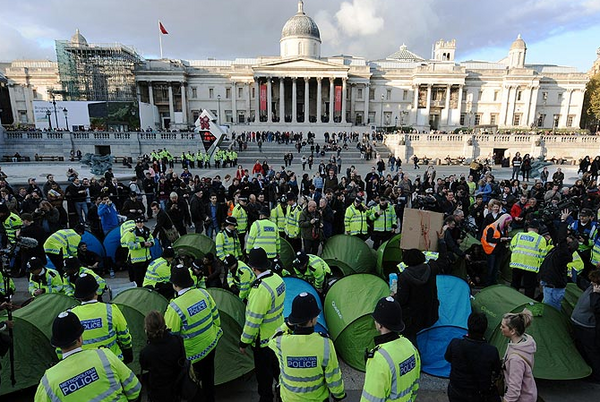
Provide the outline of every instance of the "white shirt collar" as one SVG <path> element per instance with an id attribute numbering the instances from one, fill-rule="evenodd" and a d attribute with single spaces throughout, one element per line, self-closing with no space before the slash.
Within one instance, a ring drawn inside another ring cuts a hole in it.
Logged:
<path id="1" fill-rule="evenodd" d="M 63 360 L 67 358 L 69 356 L 78 352 L 82 351 L 82 347 L 78 347 L 70 351 L 63 353 Z"/>
<path id="2" fill-rule="evenodd" d="M 96 303 L 99 301 L 95 299 L 92 299 L 94 300 L 85 301 L 80 304 L 83 305 Z"/>
<path id="3" fill-rule="evenodd" d="M 178 291 L 178 296 L 180 296 L 184 294 L 186 292 L 191 289 L 189 286 L 188 288 L 180 289 L 182 290 Z"/>
<path id="4" fill-rule="evenodd" d="M 257 278 L 258 279 L 271 273 L 271 270 L 267 270 L 263 272 L 258 275 Z"/>

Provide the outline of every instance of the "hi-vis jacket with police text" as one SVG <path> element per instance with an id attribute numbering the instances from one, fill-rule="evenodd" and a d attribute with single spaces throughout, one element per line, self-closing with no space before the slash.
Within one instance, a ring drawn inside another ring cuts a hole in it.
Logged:
<path id="1" fill-rule="evenodd" d="M 73 308 L 72 312 L 78 316 L 85 330 L 83 336 L 83 349 L 92 349 L 102 347 L 108 348 L 117 356 L 122 360 L 123 358 L 122 350 L 132 348 L 132 340 L 126 320 L 117 305 L 94 301 L 84 302 L 80 305 Z"/>
<path id="2" fill-rule="evenodd" d="M 329 393 L 336 399 L 341 399 L 345 397 L 344 385 L 338 361 L 333 342 L 325 335 L 314 332 L 312 328 L 298 328 L 294 331 L 278 332 L 269 342 L 269 346 L 274 352 L 279 362 L 280 370 L 279 382 L 280 386 L 280 395 L 283 402 L 307 402 L 312 401 L 321 402 L 329 399 Z"/>
<path id="3" fill-rule="evenodd" d="M 255 345 L 261 347 L 267 347 L 270 339 L 284 323 L 283 312 L 286 289 L 285 283 L 279 275 L 275 274 L 268 270 L 262 273 L 254 282 L 249 293 L 245 316 L 245 322 L 240 342 L 242 346 Z"/>
<path id="4" fill-rule="evenodd" d="M 345 214 L 345 231 L 351 235 L 368 234 L 368 220 L 366 211 L 360 210 L 353 204 L 346 209 Z M 365 208 L 364 205 L 361 204 L 361 208 Z"/>
<path id="5" fill-rule="evenodd" d="M 63 291 L 64 284 L 62 279 L 58 271 L 51 269 L 47 268 L 43 268 L 43 272 L 38 276 L 31 274 L 30 273 L 28 290 L 31 295 L 34 295 L 35 291 L 39 289 L 43 289 L 45 293 L 59 293 Z"/>
<path id="6" fill-rule="evenodd" d="M 237 222 L 237 231 L 241 234 L 247 233 L 248 225 L 248 215 L 245 209 L 239 204 L 234 207 L 231 216 L 236 218 Z"/>
<path id="7" fill-rule="evenodd" d="M 71 256 L 77 256 L 78 246 L 81 241 L 81 236 L 72 229 L 60 229 L 49 236 L 44 245 L 44 250 L 46 254 L 53 254 L 58 255 L 61 251 L 64 258 Z"/>
<path id="8" fill-rule="evenodd" d="M 141 389 L 141 384 L 133 372 L 108 349 L 91 349 L 78 351 L 68 356 L 57 364 L 46 371 L 39 384 L 34 398 L 34 402 L 74 402 L 91 401 L 106 402 L 110 401 L 119 402 L 133 401 L 138 399 Z"/>
<path id="9" fill-rule="evenodd" d="M 181 335 L 184 340 L 184 345 L 186 353 L 187 359 L 194 363 L 200 361 L 215 348 L 223 333 L 221 326 L 219 313 L 213 299 L 207 291 L 203 289 L 190 288 L 186 290 L 176 298 L 170 302 L 165 313 L 165 318 L 166 326 L 170 329 L 172 333 Z"/>
<path id="10" fill-rule="evenodd" d="M 232 255 L 239 259 L 242 255 L 241 246 L 239 238 L 237 232 L 228 232 L 227 229 L 223 229 L 222 231 L 217 234 L 215 240 L 217 257 L 222 261 L 227 254 Z"/>
<path id="11" fill-rule="evenodd" d="M 233 274 L 229 269 L 227 276 L 227 283 L 230 288 L 234 286 L 239 290 L 238 297 L 242 300 L 246 299 L 250 291 L 252 284 L 256 278 L 255 274 L 251 268 L 241 261 L 238 261 L 238 266 Z"/>
<path id="12" fill-rule="evenodd" d="M 538 272 L 541 265 L 547 252 L 547 244 L 544 237 L 537 233 L 528 231 L 516 234 L 512 239 L 510 245 L 511 254 L 510 267 L 514 269 L 520 269 L 531 272 Z"/>
<path id="13" fill-rule="evenodd" d="M 246 251 L 248 254 L 250 250 L 255 247 L 259 247 L 266 251 L 267 256 L 271 259 L 275 258 L 280 251 L 280 240 L 278 228 L 275 224 L 267 219 L 262 219 L 254 222 L 251 227 L 246 244 Z"/>
<path id="14" fill-rule="evenodd" d="M 389 333 L 380 337 L 396 338 L 377 346 L 370 354 L 366 364 L 366 372 L 362 395 L 360 402 L 387 401 L 411 402 L 416 399 L 419 386 L 421 363 L 419 353 L 409 340 L 394 333 Z"/>

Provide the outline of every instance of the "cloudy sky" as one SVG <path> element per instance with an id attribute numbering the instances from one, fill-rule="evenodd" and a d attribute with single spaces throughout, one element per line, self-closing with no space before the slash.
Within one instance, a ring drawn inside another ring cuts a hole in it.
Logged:
<path id="1" fill-rule="evenodd" d="M 404 43 L 413 51 L 425 58 L 430 58 L 432 43 L 439 39 L 457 39 L 456 60 L 476 59 L 494 61 L 505 57 L 513 40 L 521 33 L 528 46 L 527 62 L 570 65 L 586 72 L 596 58 L 596 50 L 600 45 L 600 0 L 326 0 L 306 0 L 304 9 L 319 25 L 323 42 L 322 55 L 350 54 L 371 59 L 383 58 L 395 51 Z M 162 0 L 0 0 L 0 61 L 38 58 L 55 59 L 54 39 L 68 39 L 78 27 L 90 43 L 121 43 L 132 46 L 148 59 L 159 55 L 157 20 L 161 20 L 169 33 L 163 39 L 164 57 L 188 59 L 252 57 L 263 55 L 278 55 L 281 29 L 289 17 L 296 13 L 297 0 Z"/>

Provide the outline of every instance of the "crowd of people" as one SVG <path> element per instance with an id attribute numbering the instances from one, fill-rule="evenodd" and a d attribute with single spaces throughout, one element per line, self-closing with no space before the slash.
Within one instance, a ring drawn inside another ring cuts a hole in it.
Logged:
<path id="1" fill-rule="evenodd" d="M 51 174 L 40 188 L 33 177 L 24 188 L 13 189 L 0 169 L 2 240 L 5 246 L 16 246 L 21 238 L 35 238 L 37 246 L 25 246 L 9 260 L 13 276 L 29 275 L 29 291 L 33 299 L 43 293 L 61 292 L 83 301 L 81 309 L 60 315 L 53 326 L 53 344 L 62 349 L 63 361 L 48 371 L 38 391 L 39 400 L 52 400 L 60 391 L 59 383 L 76 375 L 63 362 L 101 344 L 89 340 L 104 339 L 112 351 L 87 353 L 89 361 L 103 362 L 97 373 L 123 375 L 121 394 L 131 401 L 139 395 L 139 385 L 123 364 L 133 360 L 130 335 L 115 306 L 103 303 L 108 288 L 103 276 L 117 269 L 127 269 L 130 281 L 161 293 L 171 301 L 166 313 L 151 312 L 145 320 L 150 344 L 141 352 L 140 363 L 150 371 L 149 394 L 152 401 L 175 400 L 181 396 L 175 386 L 182 352 L 203 382 L 198 398 L 214 400 L 214 350 L 223 333 L 215 303 L 205 289 L 211 287 L 227 288 L 246 303 L 246 320 L 240 340 L 240 354 L 252 347 L 260 400 L 273 400 L 273 383 L 278 381 L 282 400 L 304 400 L 342 399 L 345 394 L 334 346 L 328 338 L 313 332 L 319 310 L 311 295 L 298 295 L 287 321 L 283 318 L 284 275 L 296 276 L 311 283 L 323 298 L 332 270 L 319 255 L 328 238 L 340 233 L 371 241 L 374 249 L 400 232 L 405 208 L 426 209 L 444 214 L 444 225 L 439 232 L 439 252 L 432 256 L 415 249 L 404 252 L 396 292 L 378 302 L 373 315 L 380 336 L 375 339 L 376 348 L 369 352 L 362 400 L 376 400 L 399 396 L 415 400 L 421 368 L 415 334 L 438 321 L 436 275 L 465 268 L 472 286 L 493 285 L 506 258 L 512 270 L 512 286 L 557 308 L 569 280 L 586 290 L 572 315 L 578 349 L 592 367 L 594 381 L 600 373 L 597 332 L 600 309 L 600 237 L 596 224 L 600 193 L 588 166 L 574 186 L 564 186 L 564 175 L 558 167 L 552 178 L 540 178 L 529 188 L 530 176 L 519 182 L 520 165 L 513 179 L 497 181 L 488 165 L 471 164 L 468 174 L 438 177 L 434 167 L 427 167 L 421 176 L 404 172 L 398 159 L 376 157 L 375 165 L 364 177 L 351 165 L 343 171 L 339 156 L 348 141 L 357 140 L 357 147 L 371 148 L 371 138 L 332 134 L 322 148 L 332 153 L 328 161 L 321 159 L 314 173 L 303 173 L 300 180 L 288 164 L 277 170 L 273 164 L 256 162 L 250 170 L 239 165 L 234 175 L 207 177 L 191 174 L 193 160 L 184 158 L 180 174 L 162 150 L 138 159 L 131 182 L 122 184 L 109 169 L 103 178 L 80 179 L 76 171 L 68 171 L 69 185 L 63 190 Z M 484 316 L 474 314 L 469 320 L 469 336 L 451 344 L 445 357 L 453 364 L 448 393 L 450 400 L 487 400 L 498 397 L 492 383 L 500 361 L 483 339 Z M 505 316 L 501 327 L 511 346 L 505 355 L 506 401 L 534 401 L 537 395 L 532 375 L 535 340 L 524 332 L 532 317 L 526 312 Z M 216 251 L 197 259 L 178 254 L 169 246 L 190 230 L 215 240 Z M 121 258 L 101 260 L 80 239 L 86 229 L 101 239 L 114 229 L 120 231 Z M 291 269 L 280 261 L 282 239 L 288 241 L 296 254 Z M 276 135 L 271 141 L 295 141 L 319 158 L 318 144 Z M 269 141 L 269 135 L 243 133 L 231 143 Z M 10 279 L 3 276 L 2 296 L 6 298 L 15 290 Z M 89 328 L 87 323 L 100 317 L 111 322 L 110 327 Z M 151 251 L 158 238 L 163 256 L 153 259 Z M 476 363 L 466 360 L 464 351 L 477 351 Z M 481 243 L 461 248 L 470 235 Z M 298 356 L 308 350 L 314 351 L 314 360 Z M 157 218 L 152 230 L 145 225 L 149 218 Z M 389 366 L 388 361 L 400 363 L 401 371 Z M 168 349 L 171 362 L 161 359 Z M 395 381 L 392 391 L 383 381 Z M 1 306 L 10 309 L 8 298 Z M 515 227 L 523 232 L 509 234 Z M 474 373 L 473 364 L 482 367 Z"/>

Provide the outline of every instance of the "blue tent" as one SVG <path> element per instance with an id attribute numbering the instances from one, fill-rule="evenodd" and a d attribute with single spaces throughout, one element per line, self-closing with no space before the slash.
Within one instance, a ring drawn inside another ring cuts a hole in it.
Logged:
<path id="1" fill-rule="evenodd" d="M 116 263 L 116 256 L 117 252 L 120 247 L 120 226 L 110 231 L 106 236 L 104 240 L 104 247 L 106 252 L 106 256 L 110 257 Z M 154 239 L 154 245 L 151 249 L 152 259 L 156 259 L 162 255 L 162 249 L 159 243 L 159 239 Z"/>
<path id="2" fill-rule="evenodd" d="M 322 304 L 318 293 L 312 285 L 301 279 L 293 277 L 283 277 L 286 287 L 286 295 L 284 303 L 284 317 L 288 317 L 291 313 L 293 299 L 298 295 L 303 292 L 309 293 L 315 296 L 318 306 L 321 310 L 321 313 L 319 314 L 317 323 L 314 330 L 318 332 L 328 333 L 328 331 L 324 316 Z"/>
<path id="3" fill-rule="evenodd" d="M 447 347 L 452 339 L 461 337 L 467 333 L 467 321 L 471 312 L 470 289 L 466 281 L 454 276 L 444 275 L 437 275 L 438 298 L 440 303 L 439 310 L 439 319 L 432 327 L 422 330 L 417 336 L 417 341 L 421 355 L 422 365 L 422 371 L 430 375 L 447 378 L 450 373 L 450 364 L 443 358 Z"/>

